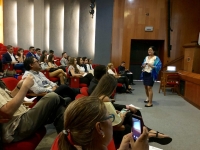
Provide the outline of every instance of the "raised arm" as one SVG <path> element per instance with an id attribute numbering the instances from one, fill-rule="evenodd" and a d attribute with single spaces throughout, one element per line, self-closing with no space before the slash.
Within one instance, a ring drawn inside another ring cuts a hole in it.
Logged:
<path id="1" fill-rule="evenodd" d="M 33 84 L 34 83 L 33 81 L 33 77 L 30 75 L 28 75 L 24 80 L 22 85 L 20 89 L 16 89 L 16 88 L 13 90 L 19 90 L 16 95 L 12 98 L 12 100 L 8 102 L 0 108 L 0 111 L 7 115 L 10 118 L 12 118 L 13 115 L 17 110 L 23 102 L 24 100 L 24 98 L 26 94 L 30 88 Z"/>

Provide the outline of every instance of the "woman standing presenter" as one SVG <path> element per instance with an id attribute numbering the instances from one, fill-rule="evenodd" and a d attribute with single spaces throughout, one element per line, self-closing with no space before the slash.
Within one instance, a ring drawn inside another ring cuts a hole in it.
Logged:
<path id="1" fill-rule="evenodd" d="M 141 78 L 143 79 L 143 83 L 145 88 L 145 93 L 146 91 L 147 99 L 143 102 L 148 103 L 144 106 L 147 107 L 151 107 L 153 106 L 152 101 L 153 96 L 153 92 L 152 88 L 154 84 L 154 82 L 157 78 L 160 70 L 162 66 L 162 64 L 158 56 L 155 56 L 155 49 L 152 45 L 148 50 L 148 56 L 146 56 L 142 65 L 143 70 L 142 71 Z"/>

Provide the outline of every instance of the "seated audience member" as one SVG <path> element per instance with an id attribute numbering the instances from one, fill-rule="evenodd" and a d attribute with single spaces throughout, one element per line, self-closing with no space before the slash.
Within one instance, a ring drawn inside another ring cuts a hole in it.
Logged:
<path id="1" fill-rule="evenodd" d="M 125 68 L 125 63 L 123 60 L 121 64 L 118 68 L 119 74 L 121 74 L 123 76 L 127 76 L 129 80 L 129 83 L 133 85 L 134 85 L 133 80 L 133 73 L 129 71 L 129 70 Z"/>
<path id="2" fill-rule="evenodd" d="M 87 70 L 94 70 L 92 66 L 92 59 L 90 58 L 88 58 Z"/>
<path id="3" fill-rule="evenodd" d="M 60 84 L 64 84 L 63 85 L 65 84 L 65 80 L 67 77 L 65 72 L 61 69 L 54 70 L 55 68 L 54 67 L 50 67 L 48 64 L 48 63 L 47 59 L 45 55 L 42 55 L 40 58 L 41 66 L 42 70 L 46 70 L 49 71 L 49 76 L 52 77 L 56 77 L 60 78 Z M 54 69 L 51 71 L 49 70 Z"/>
<path id="4" fill-rule="evenodd" d="M 26 58 L 26 56 L 24 54 L 24 49 L 23 48 L 19 48 L 15 57 L 16 57 L 16 58 L 19 63 L 23 63 Z"/>
<path id="5" fill-rule="evenodd" d="M 23 71 L 24 73 L 25 71 L 23 63 L 19 63 L 19 60 L 18 62 L 16 58 L 13 54 L 13 47 L 10 45 L 8 45 L 7 48 L 7 53 L 3 54 L 3 56 L 2 60 L 3 64 L 5 64 L 9 63 L 14 65 L 14 69 L 18 69 Z"/>
<path id="6" fill-rule="evenodd" d="M 61 105 L 59 96 L 55 93 L 54 92 L 46 94 L 42 99 L 40 99 L 32 109 L 28 109 L 23 105 L 24 99 L 29 88 L 34 84 L 33 78 L 30 74 L 26 78 L 20 81 L 19 82 L 13 91 L 10 91 L 6 89 L 5 84 L 4 85 L 2 81 L 0 81 L 0 113 L 1 119 L 8 119 L 10 120 L 6 123 L 2 123 L 3 137 L 3 141 L 6 143 L 17 142 L 29 137 L 30 136 L 36 132 L 39 128 L 47 124 L 49 124 L 53 123 L 57 131 L 57 133 L 61 132 L 63 129 L 63 113 L 66 109 Z M 1 115 L 3 112 L 4 116 Z"/>
<path id="7" fill-rule="evenodd" d="M 84 67 L 85 71 L 85 72 L 89 72 L 87 65 L 88 65 L 88 61 L 87 57 L 84 57 L 82 58 L 83 62 L 82 66 Z"/>
<path id="8" fill-rule="evenodd" d="M 54 55 L 54 51 L 53 50 L 49 50 L 49 54 L 47 54 L 47 60 L 49 56 L 50 55 Z"/>
<path id="9" fill-rule="evenodd" d="M 42 52 L 42 56 L 43 55 L 47 56 L 48 54 L 47 50 L 43 50 Z"/>
<path id="10" fill-rule="evenodd" d="M 88 88 L 88 93 L 90 96 L 92 92 L 93 92 L 97 85 L 99 81 L 102 77 L 102 76 L 106 74 L 107 70 L 106 71 L 106 66 L 104 65 L 99 65 L 95 67 L 94 72 L 94 77 L 90 83 L 89 87 Z M 116 110 L 120 110 L 121 111 L 124 107 L 124 109 L 128 109 L 132 112 L 134 113 L 136 110 L 134 107 L 127 105 L 121 105 L 114 103 L 113 104 Z"/>
<path id="11" fill-rule="evenodd" d="M 84 66 L 83 64 L 83 60 L 82 57 L 77 57 L 77 67 L 80 72 L 87 72 L 87 71 Z"/>
<path id="12" fill-rule="evenodd" d="M 66 73 L 66 68 L 63 66 L 57 66 L 54 62 L 54 55 L 49 55 L 48 60 L 48 66 L 52 68 L 51 70 L 50 68 L 50 73 L 52 69 L 53 70 L 62 69 L 64 74 L 62 74 L 66 76 L 65 71 Z"/>
<path id="13" fill-rule="evenodd" d="M 92 92 L 91 96 L 95 96 L 99 97 L 102 101 L 106 102 L 110 102 L 109 97 L 111 96 L 117 85 L 117 81 L 115 77 L 111 75 L 107 74 L 100 79 L 100 80 L 94 91 Z M 116 128 L 121 128 L 119 127 L 123 125 L 125 126 L 125 130 L 121 131 L 115 131 L 113 132 L 115 143 L 119 143 L 122 140 L 123 136 L 131 131 L 132 123 L 132 114 L 142 117 L 141 113 L 139 110 L 131 108 L 130 107 L 129 105 L 127 109 L 130 109 L 131 111 L 120 115 L 121 119 L 121 123 L 113 127 Z M 149 142 L 156 142 L 163 145 L 169 144 L 172 140 L 173 139 L 168 136 L 163 134 L 149 128 L 145 125 L 147 128 L 149 132 L 148 136 L 149 138 Z M 123 108 L 123 106 L 119 106 L 121 105 L 117 106 Z M 115 104 L 114 107 L 116 107 Z"/>
<path id="14" fill-rule="evenodd" d="M 64 114 L 64 130 L 58 135 L 53 144 L 51 148 L 53 150 L 106 150 L 108 145 L 112 139 L 112 123 L 114 120 L 113 114 L 108 114 L 107 110 L 103 102 L 96 97 L 84 97 L 80 99 L 72 102 L 67 108 Z M 118 150 L 148 150 L 149 148 L 147 137 L 148 133 L 147 129 L 144 127 L 143 129 L 144 131 L 135 143 L 130 133 L 124 137 Z M 130 145 L 132 147 L 129 149 Z"/>
<path id="15" fill-rule="evenodd" d="M 62 53 L 62 57 L 60 61 L 60 62 L 62 66 L 67 67 L 68 66 L 67 53 L 65 52 Z"/>
<path id="16" fill-rule="evenodd" d="M 77 67 L 77 62 L 76 58 L 72 57 L 71 57 L 69 62 L 68 73 L 71 75 L 69 76 L 78 77 L 80 78 L 80 83 L 84 83 L 88 85 L 89 86 L 91 79 L 92 81 L 93 76 L 92 74 L 79 71 Z"/>
<path id="17" fill-rule="evenodd" d="M 80 90 L 78 89 L 72 89 L 66 85 L 62 85 L 58 86 L 57 84 L 52 82 L 48 79 L 46 78 L 42 72 L 40 72 L 41 68 L 41 67 L 39 64 L 37 59 L 33 57 L 28 57 L 30 58 L 26 58 L 25 62 L 24 60 L 24 65 L 26 70 L 25 74 L 22 77 L 22 79 L 26 78 L 29 74 L 33 76 L 34 80 L 34 82 L 33 86 L 30 87 L 29 92 L 32 92 L 36 94 L 54 92 L 58 94 L 59 95 L 64 98 L 69 97 L 72 99 L 70 100 L 74 100 L 76 95 L 80 93 Z"/>
<path id="18" fill-rule="evenodd" d="M 107 71 L 108 73 L 113 75 L 113 77 L 114 75 L 116 79 L 117 77 L 118 82 L 126 85 L 126 93 L 132 93 L 131 90 L 133 90 L 129 84 L 128 78 L 125 76 L 118 75 L 115 68 L 114 69 L 114 65 L 111 63 L 110 62 L 107 66 Z"/>
<path id="19" fill-rule="evenodd" d="M 106 66 L 104 65 L 99 65 L 95 67 L 94 72 L 94 78 L 92 79 L 88 88 L 88 94 L 90 95 L 93 91 L 97 85 L 99 81 L 104 74 L 106 74 L 107 70 L 106 71 Z"/>
<path id="20" fill-rule="evenodd" d="M 67 59 L 68 63 L 70 59 L 70 58 L 69 54 L 66 59 Z"/>
<path id="21" fill-rule="evenodd" d="M 29 51 L 26 55 L 26 57 L 32 57 L 32 56 L 36 58 L 37 59 L 36 55 L 35 54 L 35 48 L 32 46 L 30 46 L 29 49 Z"/>
<path id="22" fill-rule="evenodd" d="M 36 48 L 36 54 L 35 54 L 38 60 L 40 60 L 41 54 L 41 49 L 40 48 Z"/>

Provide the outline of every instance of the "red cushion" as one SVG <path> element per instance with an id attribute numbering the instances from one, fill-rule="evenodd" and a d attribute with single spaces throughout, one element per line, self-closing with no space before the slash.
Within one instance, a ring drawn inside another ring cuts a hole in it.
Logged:
<path id="1" fill-rule="evenodd" d="M 17 70 L 19 69 L 15 70 L 16 72 L 16 74 L 22 74 L 22 70 Z"/>
<path id="2" fill-rule="evenodd" d="M 80 89 L 80 93 L 86 96 L 90 95 L 88 93 L 88 87 L 83 87 Z"/>
<path id="3" fill-rule="evenodd" d="M 76 100 L 85 96 L 86 95 L 81 94 L 78 94 L 78 96 L 77 94 L 75 98 Z"/>
<path id="4" fill-rule="evenodd" d="M 107 147 L 108 150 L 116 150 L 115 144 L 113 138 Z"/>
<path id="5" fill-rule="evenodd" d="M 117 83 L 117 87 L 122 87 L 124 85 L 121 83 Z"/>
<path id="6" fill-rule="evenodd" d="M 87 87 L 87 84 L 83 83 L 79 83 L 79 88 L 86 87 Z"/>
<path id="7" fill-rule="evenodd" d="M 31 150 L 35 150 L 38 145 L 46 133 L 46 131 L 45 127 L 41 127 L 43 128 L 38 129 L 38 131 L 34 133 L 31 137 L 27 138 L 22 141 L 13 143 L 5 144 L 4 146 L 4 150 L 28 150 L 26 149 Z"/>
<path id="8" fill-rule="evenodd" d="M 49 77 L 49 80 L 53 82 L 55 82 L 59 81 L 59 78 L 53 77 Z"/>
<path id="9" fill-rule="evenodd" d="M 15 88 L 18 82 L 18 80 L 16 78 L 12 77 L 5 77 L 7 78 L 2 78 L 2 80 L 5 84 L 7 88 L 11 91 Z"/>

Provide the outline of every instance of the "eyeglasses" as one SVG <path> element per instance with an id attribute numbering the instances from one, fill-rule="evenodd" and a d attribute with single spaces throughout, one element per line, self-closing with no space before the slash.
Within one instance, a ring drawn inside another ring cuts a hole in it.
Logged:
<path id="1" fill-rule="evenodd" d="M 101 121 L 109 120 L 108 119 L 112 122 L 114 122 L 115 118 L 114 114 L 110 114 Z"/>

